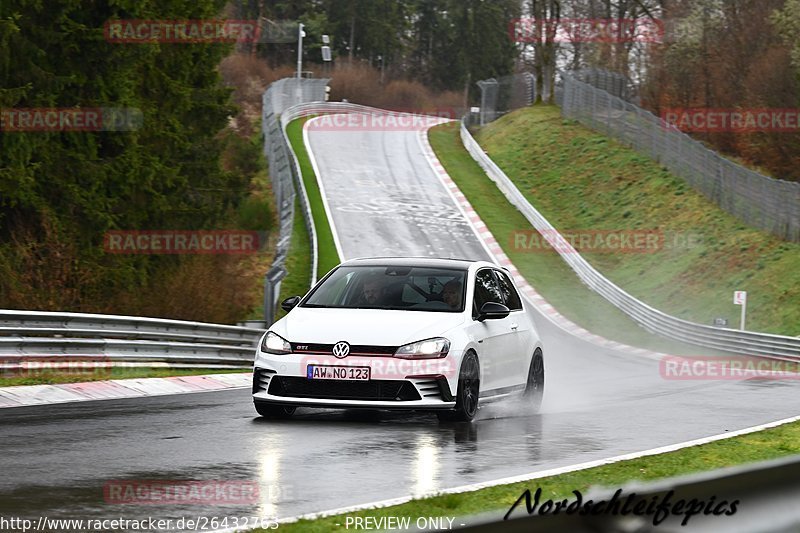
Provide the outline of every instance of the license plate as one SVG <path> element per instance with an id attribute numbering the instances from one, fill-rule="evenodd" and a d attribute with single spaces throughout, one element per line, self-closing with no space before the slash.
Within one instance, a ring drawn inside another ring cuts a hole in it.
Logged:
<path id="1" fill-rule="evenodd" d="M 307 378 L 319 380 L 370 380 L 370 367 L 352 367 L 325 365 L 307 365 Z"/>

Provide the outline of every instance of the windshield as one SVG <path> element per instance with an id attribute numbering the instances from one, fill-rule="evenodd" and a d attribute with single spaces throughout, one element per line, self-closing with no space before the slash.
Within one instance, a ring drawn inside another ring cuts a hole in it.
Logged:
<path id="1" fill-rule="evenodd" d="M 460 312 L 464 310 L 466 270 L 441 268 L 398 266 L 345 266 L 337 269 L 312 291 L 300 307 L 378 309 L 448 312 Z"/>

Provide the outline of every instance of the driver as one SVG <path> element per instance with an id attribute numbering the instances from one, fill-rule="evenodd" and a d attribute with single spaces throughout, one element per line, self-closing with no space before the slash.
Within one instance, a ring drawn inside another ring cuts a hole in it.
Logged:
<path id="1" fill-rule="evenodd" d="M 363 283 L 362 288 L 362 292 L 358 300 L 358 305 L 362 305 L 373 306 L 378 305 L 382 290 L 380 279 L 377 277 L 368 277 Z"/>
<path id="2" fill-rule="evenodd" d="M 451 280 L 445 284 L 442 290 L 442 300 L 452 309 L 458 309 L 461 305 L 461 296 L 462 290 L 461 283 L 456 280 Z"/>

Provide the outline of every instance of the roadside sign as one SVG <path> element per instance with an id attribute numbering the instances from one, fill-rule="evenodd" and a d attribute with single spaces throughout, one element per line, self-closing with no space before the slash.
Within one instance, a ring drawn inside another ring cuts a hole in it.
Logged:
<path id="1" fill-rule="evenodd" d="M 735 291 L 733 301 L 734 304 L 742 306 L 741 314 L 740 327 L 741 331 L 745 329 L 745 323 L 747 300 L 747 291 Z"/>
<path id="2" fill-rule="evenodd" d="M 321 47 L 323 61 L 328 62 L 332 60 L 331 47 L 326 45 Z"/>

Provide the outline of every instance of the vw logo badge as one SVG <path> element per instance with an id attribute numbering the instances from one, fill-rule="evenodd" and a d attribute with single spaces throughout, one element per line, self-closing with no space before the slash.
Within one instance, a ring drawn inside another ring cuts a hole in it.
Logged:
<path id="1" fill-rule="evenodd" d="M 350 345 L 346 342 L 342 341 L 337 343 L 333 346 L 332 353 L 335 357 L 340 358 L 344 358 L 349 354 L 350 350 Z"/>

